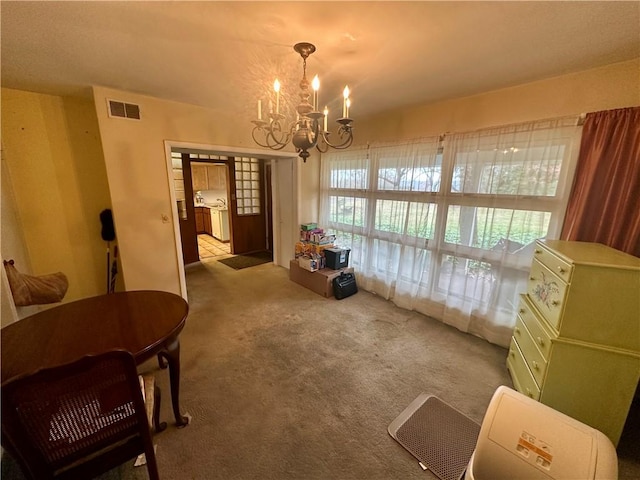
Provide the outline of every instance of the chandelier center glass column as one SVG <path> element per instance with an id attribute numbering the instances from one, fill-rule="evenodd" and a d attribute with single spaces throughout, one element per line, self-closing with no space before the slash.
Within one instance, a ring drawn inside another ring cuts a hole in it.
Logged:
<path id="1" fill-rule="evenodd" d="M 339 149 L 348 148 L 353 142 L 352 119 L 348 117 L 351 104 L 350 91 L 347 85 L 343 91 L 343 104 L 342 117 L 337 119 L 338 127 L 337 133 L 338 139 L 334 144 L 330 140 L 330 133 L 327 128 L 329 112 L 327 106 L 321 113 L 318 106 L 318 95 L 320 83 L 317 74 L 313 80 L 311 85 L 313 92 L 312 96 L 309 82 L 306 77 L 306 65 L 307 59 L 316 49 L 315 45 L 305 42 L 295 44 L 294 49 L 303 59 L 303 74 L 299 86 L 300 103 L 296 107 L 297 119 L 289 122 L 281 112 L 280 99 L 280 82 L 276 79 L 273 86 L 276 102 L 269 101 L 269 111 L 264 120 L 262 112 L 262 101 L 258 99 L 258 118 L 251 121 L 254 125 L 251 136 L 258 145 L 275 150 L 280 150 L 292 143 L 300 157 L 305 163 L 310 154 L 308 150 L 315 148 L 321 152 L 326 152 L 329 147 Z"/>

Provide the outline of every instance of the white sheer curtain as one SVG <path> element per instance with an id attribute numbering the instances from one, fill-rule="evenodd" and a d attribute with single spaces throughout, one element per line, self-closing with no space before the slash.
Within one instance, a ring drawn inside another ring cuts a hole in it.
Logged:
<path id="1" fill-rule="evenodd" d="M 418 311 L 499 345 L 508 346 L 515 319 L 518 294 L 524 292 L 535 238 L 558 238 L 570 189 L 579 141 L 580 127 L 576 126 L 576 117 L 502 127 L 395 144 L 377 145 L 322 155 L 320 223 L 336 235 L 339 246 L 351 249 L 350 264 L 356 269 L 360 287 L 380 295 L 401 307 Z"/>

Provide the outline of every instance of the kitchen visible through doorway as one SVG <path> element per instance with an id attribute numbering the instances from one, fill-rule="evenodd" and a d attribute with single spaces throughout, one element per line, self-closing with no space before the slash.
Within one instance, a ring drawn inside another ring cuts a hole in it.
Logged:
<path id="1" fill-rule="evenodd" d="M 230 244 L 227 242 L 222 242 L 207 234 L 198 234 L 198 247 L 200 260 L 205 260 L 217 257 L 225 256 L 230 254 Z"/>

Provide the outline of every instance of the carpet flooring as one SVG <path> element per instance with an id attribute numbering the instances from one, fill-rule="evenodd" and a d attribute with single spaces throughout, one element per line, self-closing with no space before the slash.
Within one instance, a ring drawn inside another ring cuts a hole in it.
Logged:
<path id="1" fill-rule="evenodd" d="M 289 280 L 287 269 L 269 263 L 237 271 L 213 260 L 187 267 L 186 275 L 190 313 L 181 336 L 181 410 L 193 417 L 191 425 L 178 430 L 171 412 L 168 374 L 152 359 L 141 368 L 155 373 L 162 395 L 161 417 L 169 423 L 167 430 L 155 436 L 160 476 L 163 480 L 316 479 L 374 480 L 405 479 L 435 480 L 436 476 L 421 469 L 414 457 L 387 433 L 388 424 L 423 391 L 435 395 L 480 424 L 496 387 L 512 384 L 505 365 L 507 350 L 414 312 L 407 311 L 365 291 L 340 301 L 323 297 Z M 640 478 L 640 438 L 623 439 L 620 450 L 621 479 Z M 102 476 L 100 480 L 147 479 L 146 469 L 128 463 Z M 2 480 L 21 478 L 7 461 L 3 461 Z"/>

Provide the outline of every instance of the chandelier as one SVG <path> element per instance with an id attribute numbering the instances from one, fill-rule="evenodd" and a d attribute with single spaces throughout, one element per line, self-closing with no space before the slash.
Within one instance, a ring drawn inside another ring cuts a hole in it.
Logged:
<path id="1" fill-rule="evenodd" d="M 285 115 L 280 113 L 280 84 L 278 80 L 274 81 L 275 105 L 275 112 L 273 108 L 274 102 L 269 101 L 269 111 L 266 115 L 267 119 L 263 119 L 262 108 L 262 101 L 258 99 L 258 118 L 251 121 L 255 126 L 252 131 L 252 137 L 258 145 L 275 150 L 280 150 L 292 142 L 300 157 L 305 163 L 310 154 L 308 150 L 315 147 L 322 153 L 326 152 L 329 148 L 344 149 L 349 147 L 353 142 L 352 121 L 349 117 L 349 110 L 351 103 L 349 96 L 350 92 L 347 85 L 343 92 L 343 106 L 342 117 L 337 119 L 339 126 L 337 132 L 339 140 L 333 143 L 329 140 L 330 134 L 327 128 L 329 110 L 326 106 L 321 113 L 318 109 L 318 102 L 319 78 L 315 76 L 312 82 L 313 96 L 310 103 L 311 94 L 309 88 L 309 83 L 306 77 L 306 60 L 316 49 L 315 45 L 305 42 L 295 44 L 294 49 L 303 58 L 303 74 L 300 83 L 300 103 L 296 106 L 297 117 L 295 121 L 287 121 Z"/>

